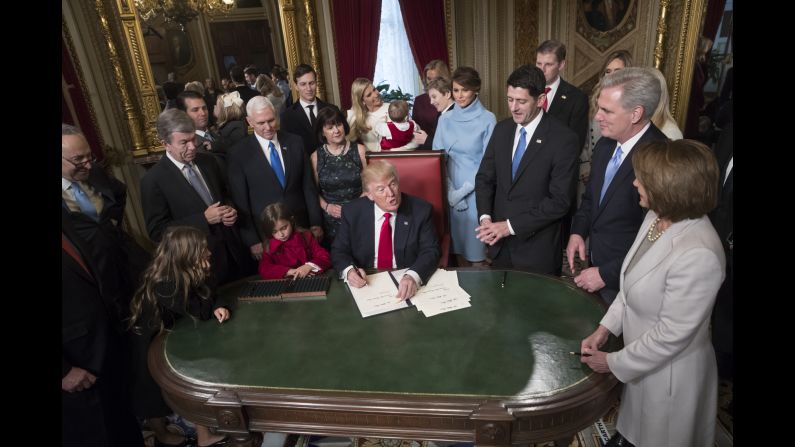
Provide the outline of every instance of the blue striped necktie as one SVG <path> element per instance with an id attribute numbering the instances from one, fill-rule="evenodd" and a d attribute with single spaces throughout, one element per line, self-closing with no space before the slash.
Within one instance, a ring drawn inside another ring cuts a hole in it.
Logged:
<path id="1" fill-rule="evenodd" d="M 621 162 L 622 148 L 618 146 L 613 156 L 609 162 L 605 174 L 605 178 L 601 192 L 599 202 L 600 204 L 611 182 L 620 166 Z"/>

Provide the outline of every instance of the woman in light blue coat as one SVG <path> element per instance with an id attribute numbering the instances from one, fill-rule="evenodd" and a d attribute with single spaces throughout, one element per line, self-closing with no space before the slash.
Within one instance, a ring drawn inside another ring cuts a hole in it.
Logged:
<path id="1" fill-rule="evenodd" d="M 470 67 L 459 67 L 452 75 L 452 87 L 455 106 L 452 111 L 440 115 L 432 148 L 445 150 L 447 154 L 448 201 L 451 208 L 450 215 L 452 247 L 450 252 L 456 254 L 459 266 L 485 265 L 486 252 L 484 244 L 477 239 L 475 229 L 478 225 L 478 218 L 474 192 L 475 176 L 496 122 L 496 117 L 482 105 L 478 97 L 481 84 L 481 80 L 477 71 Z"/>

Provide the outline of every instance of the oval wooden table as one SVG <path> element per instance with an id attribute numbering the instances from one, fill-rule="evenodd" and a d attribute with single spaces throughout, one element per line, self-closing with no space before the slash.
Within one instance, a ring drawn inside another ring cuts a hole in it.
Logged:
<path id="1" fill-rule="evenodd" d="M 149 367 L 173 410 L 187 419 L 231 435 L 235 445 L 254 446 L 264 431 L 350 436 L 475 442 L 484 446 L 519 444 L 565 439 L 600 418 L 618 398 L 621 384 L 610 374 L 596 374 L 568 352 L 579 350 L 581 340 L 593 331 L 606 310 L 598 298 L 556 278 L 509 270 L 504 289 L 501 270 L 459 269 L 459 283 L 471 296 L 472 307 L 428 318 L 413 307 L 363 319 L 345 283 L 334 279 L 326 299 L 296 302 L 246 303 L 231 305 L 232 318 L 223 324 L 181 318 L 172 331 L 157 336 L 149 351 Z M 225 287 L 222 295 L 234 297 L 241 283 Z M 615 349 L 618 342 L 611 337 L 607 351 Z"/>

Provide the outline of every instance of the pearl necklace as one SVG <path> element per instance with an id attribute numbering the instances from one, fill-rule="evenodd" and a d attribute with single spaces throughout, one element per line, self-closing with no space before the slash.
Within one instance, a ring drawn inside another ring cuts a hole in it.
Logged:
<path id="1" fill-rule="evenodd" d="M 658 216 L 652 223 L 649 229 L 647 236 L 647 241 L 654 242 L 660 238 L 666 230 L 656 231 L 657 225 L 660 221 L 660 219 Z"/>

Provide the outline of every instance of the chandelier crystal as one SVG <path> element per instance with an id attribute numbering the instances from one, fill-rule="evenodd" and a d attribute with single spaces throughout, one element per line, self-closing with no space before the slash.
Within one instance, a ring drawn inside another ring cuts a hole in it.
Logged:
<path id="1" fill-rule="evenodd" d="M 235 6 L 235 0 L 134 0 L 135 6 L 143 20 L 148 23 L 161 13 L 166 21 L 179 24 L 183 32 L 186 24 L 202 13 L 212 16 L 223 15 L 231 11 Z"/>

